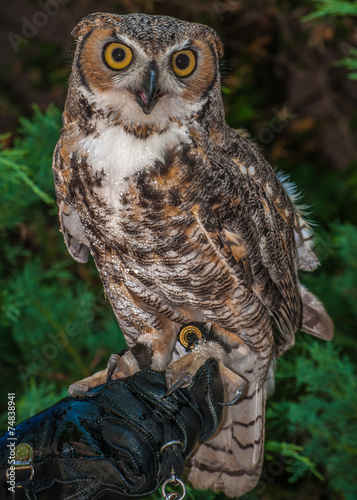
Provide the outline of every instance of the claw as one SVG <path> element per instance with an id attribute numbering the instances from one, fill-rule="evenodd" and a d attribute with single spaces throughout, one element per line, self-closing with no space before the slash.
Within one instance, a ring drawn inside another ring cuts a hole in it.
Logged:
<path id="1" fill-rule="evenodd" d="M 81 384 L 76 383 L 69 386 L 68 391 L 69 395 L 73 397 L 80 397 L 78 398 L 85 397 L 93 397 L 97 396 L 98 393 L 94 392 L 88 392 L 88 386 Z"/>
<path id="2" fill-rule="evenodd" d="M 224 403 L 218 402 L 219 405 L 224 406 L 231 406 L 237 403 L 240 399 L 244 391 L 242 390 L 238 390 L 236 394 L 232 400 L 228 402 Z"/>
<path id="3" fill-rule="evenodd" d="M 107 371 L 106 382 L 110 381 L 113 374 L 115 370 L 118 366 L 118 355 L 112 355 L 109 360 L 107 366 Z"/>
<path id="4" fill-rule="evenodd" d="M 184 374 L 180 379 L 176 381 L 166 393 L 165 392 L 164 398 L 168 397 L 170 395 L 175 392 L 180 388 L 189 386 L 192 382 L 192 376 L 188 374 Z"/>

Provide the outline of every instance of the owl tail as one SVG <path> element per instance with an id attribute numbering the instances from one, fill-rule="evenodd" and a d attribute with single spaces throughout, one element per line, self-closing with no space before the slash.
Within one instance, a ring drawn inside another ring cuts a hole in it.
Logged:
<path id="1" fill-rule="evenodd" d="M 255 487 L 260 477 L 263 460 L 266 387 L 251 386 L 248 395 L 237 404 L 226 407 L 227 413 L 222 426 L 215 436 L 199 445 L 191 460 L 191 469 L 187 478 L 196 489 L 208 489 L 225 493 L 228 497 L 236 497 L 242 495 Z"/>
<path id="2" fill-rule="evenodd" d="M 307 290 L 304 286 L 300 285 L 300 289 L 303 308 L 301 330 L 311 335 L 327 341 L 332 340 L 334 331 L 334 326 L 332 320 L 326 311 L 323 305 L 313 293 Z"/>

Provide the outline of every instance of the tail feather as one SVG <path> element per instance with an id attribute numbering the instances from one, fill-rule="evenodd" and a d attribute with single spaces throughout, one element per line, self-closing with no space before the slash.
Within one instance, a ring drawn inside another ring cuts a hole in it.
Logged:
<path id="1" fill-rule="evenodd" d="M 230 497 L 237 497 L 254 488 L 259 479 L 263 462 L 265 417 L 265 408 L 266 392 L 265 387 L 250 386 L 250 390 L 245 398 L 235 405 L 227 407 L 227 412 L 223 425 L 213 438 L 199 445 L 191 460 L 191 468 L 187 478 L 195 488 L 204 489 L 208 488 L 217 491 L 223 492 Z"/>
<path id="2" fill-rule="evenodd" d="M 305 286 L 300 285 L 301 297 L 302 297 L 303 311 L 301 329 L 303 331 L 318 338 L 329 341 L 333 338 L 334 328 L 332 320 L 326 311 L 323 305 L 318 298 L 304 287 Z"/>

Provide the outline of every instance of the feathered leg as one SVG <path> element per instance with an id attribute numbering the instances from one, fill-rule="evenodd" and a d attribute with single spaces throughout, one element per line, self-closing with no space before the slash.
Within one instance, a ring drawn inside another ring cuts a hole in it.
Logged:
<path id="1" fill-rule="evenodd" d="M 265 405 L 268 387 L 273 385 L 272 380 L 274 343 L 270 324 L 268 318 L 265 327 L 256 338 L 255 348 L 249 348 L 241 341 L 235 344 L 236 349 L 230 352 L 223 350 L 219 359 L 222 379 L 224 382 L 224 374 L 229 373 L 237 374 L 245 383 L 245 390 L 236 403 L 227 407 L 222 425 L 211 439 L 199 445 L 191 459 L 191 468 L 187 478 L 194 487 L 222 491 L 228 496 L 233 497 L 239 496 L 254 488 L 260 477 L 263 460 L 265 416 Z M 184 356 L 175 363 L 179 365 L 186 365 Z M 220 352 L 216 346 L 215 353 Z M 173 369 L 171 364 L 167 370 Z M 224 333 L 221 328 L 220 335 Z"/>
<path id="2" fill-rule="evenodd" d="M 215 491 L 223 491 L 228 497 L 237 497 L 254 488 L 259 479 L 263 461 L 264 439 L 265 405 L 266 393 L 265 386 L 251 385 L 247 394 L 237 404 L 227 407 L 223 425 L 215 436 L 199 445 L 191 459 L 191 468 L 188 475 L 188 479 L 195 488 L 202 489 L 211 489 Z"/>

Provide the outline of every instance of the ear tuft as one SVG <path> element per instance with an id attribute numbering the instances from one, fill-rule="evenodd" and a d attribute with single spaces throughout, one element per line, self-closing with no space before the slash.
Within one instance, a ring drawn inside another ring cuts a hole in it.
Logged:
<path id="1" fill-rule="evenodd" d="M 96 14 L 91 14 L 91 15 L 84 17 L 73 29 L 71 33 L 72 36 L 75 40 L 76 41 L 81 38 L 91 29 L 92 29 L 95 24 L 96 19 Z"/>
<path id="2" fill-rule="evenodd" d="M 214 40 L 217 52 L 218 52 L 219 58 L 222 58 L 224 54 L 224 46 L 222 41 L 220 37 L 219 37 L 216 32 L 215 35 Z"/>
<path id="3" fill-rule="evenodd" d="M 194 35 L 200 38 L 207 43 L 208 43 L 215 48 L 218 54 L 219 58 L 222 58 L 224 53 L 224 46 L 222 40 L 214 29 L 206 25 L 196 24 L 196 29 Z M 188 23 L 191 27 L 193 23 Z"/>
<path id="4" fill-rule="evenodd" d="M 83 18 L 72 30 L 71 34 L 76 41 L 84 36 L 91 30 L 98 25 L 98 21 L 105 21 L 110 23 L 112 21 L 118 21 L 121 17 L 114 14 L 104 13 L 93 13 Z"/>

